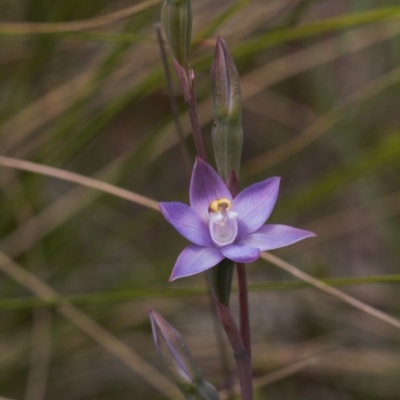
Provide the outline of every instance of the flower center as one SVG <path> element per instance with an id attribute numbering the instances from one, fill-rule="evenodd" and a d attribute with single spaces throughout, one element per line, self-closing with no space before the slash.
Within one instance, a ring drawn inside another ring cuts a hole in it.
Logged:
<path id="1" fill-rule="evenodd" d="M 217 246 L 222 246 L 230 244 L 235 240 L 238 230 L 236 216 L 237 218 L 237 213 L 233 211 L 230 211 L 231 205 L 231 200 L 224 198 L 220 198 L 211 202 L 209 206 L 209 228 L 212 239 Z"/>

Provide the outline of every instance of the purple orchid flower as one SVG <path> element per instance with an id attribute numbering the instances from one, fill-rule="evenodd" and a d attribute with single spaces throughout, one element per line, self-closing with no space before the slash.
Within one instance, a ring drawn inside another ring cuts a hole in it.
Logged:
<path id="1" fill-rule="evenodd" d="M 176 262 L 169 281 L 199 273 L 215 266 L 224 258 L 240 263 L 249 263 L 255 261 L 260 255 L 261 251 L 271 250 L 292 244 L 315 234 L 311 232 L 283 225 L 264 224 L 271 213 L 277 198 L 280 178 L 274 177 L 252 185 L 242 191 L 234 198 L 221 178 L 214 169 L 201 159 L 197 159 L 193 170 L 190 187 L 190 206 L 178 202 L 160 203 L 159 207 L 164 217 L 180 234 L 193 243 L 182 251 Z"/>

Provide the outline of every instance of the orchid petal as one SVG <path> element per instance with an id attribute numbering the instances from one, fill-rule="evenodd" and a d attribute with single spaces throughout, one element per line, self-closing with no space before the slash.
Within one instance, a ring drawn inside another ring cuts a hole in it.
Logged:
<path id="1" fill-rule="evenodd" d="M 239 226 L 238 239 L 242 238 L 255 231 L 262 226 L 270 215 L 277 199 L 280 178 L 274 177 L 250 186 L 241 192 L 233 201 L 232 210 L 238 213 Z"/>
<path id="2" fill-rule="evenodd" d="M 222 254 L 227 258 L 236 262 L 241 263 L 249 263 L 255 261 L 260 255 L 260 251 L 258 248 L 240 244 L 232 244 L 220 248 Z"/>
<path id="3" fill-rule="evenodd" d="M 208 218 L 209 206 L 212 201 L 221 198 L 226 198 L 232 201 L 232 196 L 220 176 L 216 173 L 212 167 L 202 160 L 198 158 L 195 164 L 192 175 L 190 187 L 190 201 L 191 207 L 197 211 L 205 222 L 208 222 Z"/>
<path id="4" fill-rule="evenodd" d="M 316 236 L 313 232 L 299 229 L 284 225 L 278 225 L 268 224 L 264 225 L 255 232 L 240 240 L 238 244 L 260 248 L 261 251 L 266 251 L 286 246 L 297 242 L 306 238 Z"/>
<path id="5" fill-rule="evenodd" d="M 213 241 L 212 241 L 209 229 L 205 222 L 201 218 L 197 212 L 185 204 L 177 202 L 172 202 L 168 203 L 160 203 L 159 207 L 164 217 L 180 234 L 190 241 L 201 246 L 213 246 Z"/>
<path id="6" fill-rule="evenodd" d="M 221 261 L 224 257 L 220 250 L 214 247 L 205 247 L 194 245 L 190 245 L 183 250 L 179 256 L 176 262 L 169 280 L 172 281 L 179 278 L 193 275 L 201 272 L 213 267 Z"/>

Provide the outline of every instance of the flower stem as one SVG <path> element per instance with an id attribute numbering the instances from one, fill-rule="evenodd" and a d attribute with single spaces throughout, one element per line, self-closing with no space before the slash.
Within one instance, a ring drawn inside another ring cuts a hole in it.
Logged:
<path id="1" fill-rule="evenodd" d="M 248 297 L 247 278 L 246 273 L 245 264 L 241 263 L 237 263 L 236 266 L 237 270 L 239 303 L 240 323 L 240 332 L 243 343 L 248 352 L 251 360 L 251 336 L 250 329 L 249 312 Z M 236 197 L 239 192 L 239 182 L 237 177 L 233 169 L 227 182 L 227 186 L 231 193 L 233 197 Z"/>
<path id="2" fill-rule="evenodd" d="M 240 325 L 240 332 L 243 343 L 249 354 L 250 362 L 251 360 L 251 339 L 250 326 L 249 315 L 248 296 L 247 279 L 245 267 L 245 264 L 237 263 L 238 290 L 239 298 Z"/>
<path id="3" fill-rule="evenodd" d="M 240 330 L 239 337 L 236 341 L 241 343 L 242 347 L 238 346 L 238 343 L 233 343 L 232 338 L 230 338 L 231 343 L 234 353 L 237 365 L 242 400 L 253 400 L 252 370 L 251 361 L 251 340 L 249 314 L 248 293 L 245 264 L 241 263 L 237 263 L 236 265 L 238 281 L 239 297 Z M 237 176 L 233 170 L 232 170 L 226 185 L 234 198 L 239 192 L 239 182 Z"/>
<path id="4" fill-rule="evenodd" d="M 237 365 L 239 378 L 239 382 L 241 390 L 241 400 L 253 400 L 254 396 L 253 391 L 252 377 L 251 358 L 249 353 L 246 350 L 241 356 L 235 354 L 235 357 Z"/>
<path id="5" fill-rule="evenodd" d="M 222 304 L 218 302 L 218 300 L 214 298 L 221 323 L 226 333 L 233 350 L 237 366 L 241 395 L 241 400 L 253 400 L 252 370 L 251 365 L 251 359 L 249 351 L 245 347 L 233 316 L 228 308 Z"/>
<path id="6" fill-rule="evenodd" d="M 188 107 L 191 124 L 196 147 L 198 156 L 206 162 L 208 162 L 203 142 L 199 123 L 198 119 L 197 108 L 197 101 L 194 89 L 194 81 L 195 77 L 194 72 L 190 67 L 186 69 L 174 58 L 174 66 L 178 76 L 182 90 L 183 95 L 186 103 Z"/>
<path id="7" fill-rule="evenodd" d="M 169 66 L 167 60 L 167 56 L 162 38 L 161 29 L 160 23 L 155 25 L 158 44 L 160 49 L 161 58 L 164 70 L 167 86 L 169 101 L 172 114 L 180 146 L 180 149 L 185 168 L 186 176 L 190 182 L 190 175 L 191 164 L 190 159 L 189 152 L 185 143 L 183 129 L 179 117 L 178 108 L 175 96 L 174 97 L 171 75 Z"/>
<path id="8" fill-rule="evenodd" d="M 192 81 L 190 92 L 190 98 L 188 104 L 189 114 L 192 127 L 193 133 L 194 138 L 198 156 L 206 162 L 208 161 L 204 146 L 200 127 L 198 119 L 197 106 L 197 101 L 196 96 L 194 92 L 194 85 Z"/>

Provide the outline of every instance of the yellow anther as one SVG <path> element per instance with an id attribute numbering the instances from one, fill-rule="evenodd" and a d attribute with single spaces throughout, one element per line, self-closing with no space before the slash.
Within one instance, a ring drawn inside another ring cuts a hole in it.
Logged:
<path id="1" fill-rule="evenodd" d="M 217 213 L 225 210 L 226 211 L 230 209 L 231 207 L 231 202 L 229 199 L 225 198 L 221 198 L 212 201 L 209 206 L 209 210 Z"/>

